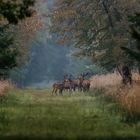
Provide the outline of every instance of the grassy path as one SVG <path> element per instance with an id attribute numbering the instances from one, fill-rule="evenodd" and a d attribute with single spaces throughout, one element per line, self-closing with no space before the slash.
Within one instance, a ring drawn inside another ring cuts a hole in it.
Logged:
<path id="1" fill-rule="evenodd" d="M 131 140 L 135 139 L 140 140 L 140 125 L 130 126 L 121 122 L 119 117 L 115 115 L 109 113 L 105 106 L 109 106 L 111 104 L 102 104 L 102 101 L 99 100 L 97 95 L 95 97 L 94 92 L 83 94 L 85 93 L 75 93 L 70 96 L 67 92 L 62 96 L 52 96 L 48 90 L 34 90 L 28 89 L 30 90 L 17 90 L 9 92 L 8 96 L 6 101 L 0 103 L 0 140 L 4 139 L 8 139 L 10 140 L 15 139 L 19 140 L 22 139 L 37 140 L 35 139 L 47 140 L 56 139 L 65 140 L 69 139 L 70 140 L 81 140 L 85 139 L 86 140 L 90 139 L 97 140 L 127 139 L 131 139 Z"/>

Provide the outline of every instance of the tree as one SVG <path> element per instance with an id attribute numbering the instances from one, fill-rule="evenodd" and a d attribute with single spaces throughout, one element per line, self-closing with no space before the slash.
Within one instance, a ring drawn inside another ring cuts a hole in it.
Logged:
<path id="1" fill-rule="evenodd" d="M 32 16 L 33 12 L 32 5 L 33 7 L 34 1 L 35 0 L 10 0 L 4 1 L 6 0 L 0 0 L 0 78 L 7 77 L 8 77 L 9 73 L 10 70 L 18 65 L 17 59 L 20 54 L 19 48 L 15 42 L 15 35 L 11 32 L 9 31 L 11 26 L 9 25 L 12 24 L 18 24 L 19 21 L 28 17 Z"/>
<path id="2" fill-rule="evenodd" d="M 127 52 L 125 53 L 128 53 L 132 59 L 134 59 L 138 62 L 140 63 L 140 13 L 137 13 L 136 15 L 129 17 L 129 20 L 131 24 L 130 27 L 131 31 L 130 32 L 131 35 L 134 40 L 134 42 L 129 48 L 123 47 L 121 48 Z"/>
<path id="3" fill-rule="evenodd" d="M 35 0 L 5 0 L 7 1 L 3 0 L 0 0 L 0 16 L 2 20 L 3 18 L 8 20 L 9 23 L 17 24 L 20 20 L 25 19 L 27 17 L 31 17 L 31 15 L 32 15 L 34 11 L 34 10 L 30 7 L 34 5 Z"/>
<path id="4" fill-rule="evenodd" d="M 126 63 L 131 63 L 129 57 L 121 48 L 125 46 L 125 47 L 129 45 L 131 41 L 131 37 L 128 31 L 129 29 L 129 23 L 128 16 L 132 15 L 139 10 L 140 6 L 138 0 L 131 1 L 127 0 L 94 0 L 96 1 L 88 0 L 85 1 L 81 0 L 57 0 L 55 4 L 55 8 L 53 9 L 51 14 L 52 20 L 52 24 L 51 31 L 58 34 L 58 43 L 68 43 L 72 44 L 77 48 L 81 50 L 78 55 L 87 56 L 92 58 L 93 62 L 100 66 L 105 67 L 109 71 L 113 70 L 121 64 Z"/>
<path id="5" fill-rule="evenodd" d="M 18 55 L 18 51 L 17 47 L 13 45 L 13 36 L 6 33 L 4 27 L 1 27 L 0 30 L 0 77 L 5 78 L 6 78 L 7 75 L 8 77 L 9 71 L 10 69 L 17 66 L 16 59 Z"/>

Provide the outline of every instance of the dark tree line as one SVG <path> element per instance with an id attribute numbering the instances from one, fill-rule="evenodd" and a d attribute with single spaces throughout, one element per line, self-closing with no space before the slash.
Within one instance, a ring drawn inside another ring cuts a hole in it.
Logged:
<path id="1" fill-rule="evenodd" d="M 15 43 L 15 37 L 14 33 L 10 32 L 9 31 L 10 28 L 12 24 L 15 26 L 19 23 L 18 22 L 28 17 L 31 17 L 32 15 L 35 11 L 33 10 L 33 6 L 35 2 L 34 0 L 10 0 L 4 1 L 6 0 L 0 0 L 0 78 L 7 78 L 11 69 L 18 66 L 17 58 L 20 54 L 19 51 L 19 47 L 16 46 L 19 45 Z"/>

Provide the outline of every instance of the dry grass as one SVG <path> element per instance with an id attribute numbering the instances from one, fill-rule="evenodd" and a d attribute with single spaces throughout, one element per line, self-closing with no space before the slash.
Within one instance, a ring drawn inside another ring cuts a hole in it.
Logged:
<path id="1" fill-rule="evenodd" d="M 120 84 L 121 80 L 121 79 L 120 75 L 116 73 L 111 73 L 113 74 L 99 75 L 93 76 L 91 79 L 91 88 L 103 88 L 109 86 L 116 86 Z"/>
<path id="2" fill-rule="evenodd" d="M 104 88 L 106 92 L 104 93 L 108 96 L 111 96 L 119 101 L 119 102 L 123 107 L 127 108 L 129 112 L 131 112 L 140 113 L 140 75 L 138 73 L 134 73 L 132 74 L 133 84 L 132 86 L 129 85 L 125 86 L 123 85 L 121 80 L 121 76 L 116 73 L 114 73 L 110 74 L 97 76 L 92 77 L 91 80 L 91 88 Z"/>
<path id="3" fill-rule="evenodd" d="M 4 96 L 7 91 L 14 88 L 14 87 L 11 82 L 12 81 L 4 80 L 6 81 L 3 80 L 1 81 L 0 82 L 0 97 Z"/>
<path id="4" fill-rule="evenodd" d="M 121 76 L 117 73 L 110 73 L 112 74 L 101 75 L 97 75 L 92 77 L 91 80 L 91 88 L 102 88 L 110 86 L 118 86 L 120 85 L 122 80 Z M 133 73 L 132 76 L 133 82 L 136 83 L 140 83 L 140 75 L 137 73 Z"/>
<path id="5" fill-rule="evenodd" d="M 130 110 L 129 111 L 140 113 L 140 87 L 136 85 L 134 87 L 126 91 L 122 91 L 125 92 L 125 96 L 123 98 L 119 98 L 121 99 L 121 103 L 126 107 Z"/>

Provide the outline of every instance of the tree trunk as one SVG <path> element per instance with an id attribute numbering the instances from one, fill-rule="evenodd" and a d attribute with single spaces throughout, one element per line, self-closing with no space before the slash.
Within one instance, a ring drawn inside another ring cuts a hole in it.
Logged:
<path id="1" fill-rule="evenodd" d="M 117 68 L 117 70 L 122 78 L 123 80 L 123 76 L 121 68 L 119 66 L 115 67 Z"/>

